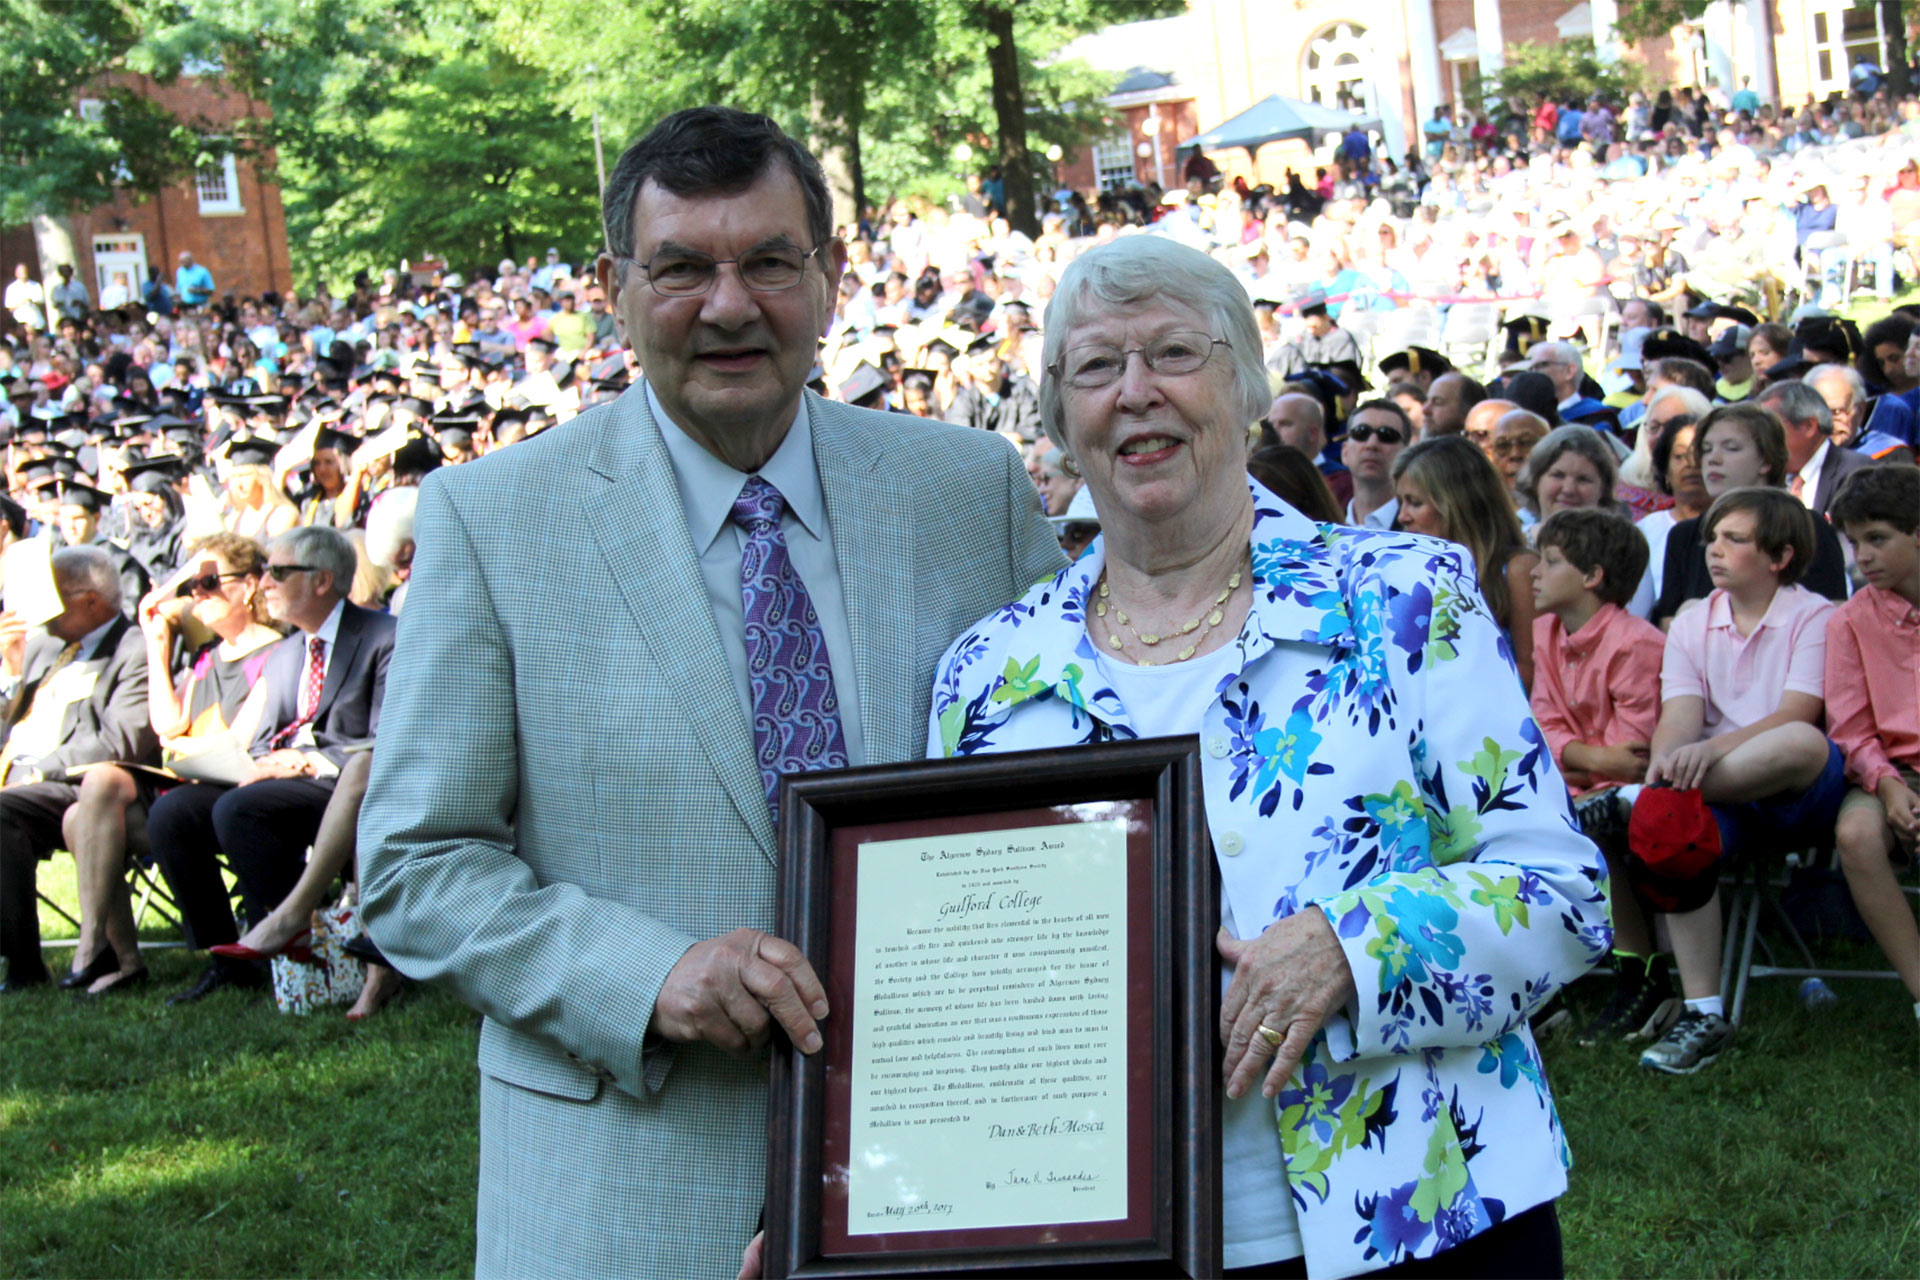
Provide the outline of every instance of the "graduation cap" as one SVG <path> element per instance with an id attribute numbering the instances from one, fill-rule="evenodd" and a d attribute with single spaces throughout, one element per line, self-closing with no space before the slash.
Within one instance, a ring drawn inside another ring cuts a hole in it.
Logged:
<path id="1" fill-rule="evenodd" d="M 64 478 L 61 474 L 61 465 L 67 461 L 49 455 L 28 460 L 18 468 L 23 484 L 29 489 L 36 489 L 45 484 L 56 482 Z M 65 473 L 70 476 L 73 472 L 69 470 Z"/>
<path id="2" fill-rule="evenodd" d="M 185 473 L 184 460 L 177 455 L 160 455 L 129 462 L 121 469 L 132 492 L 150 493 L 171 487 Z"/>
<path id="3" fill-rule="evenodd" d="M 328 449 L 343 453 L 349 453 L 359 445 L 359 439 L 345 432 L 329 427 L 322 426 L 317 432 L 312 446 L 316 452 L 323 449 Z"/>
<path id="4" fill-rule="evenodd" d="M 1297 314 L 1303 318 L 1318 315 L 1328 315 L 1327 296 L 1323 290 L 1313 289 L 1298 295 L 1295 300 Z"/>
<path id="5" fill-rule="evenodd" d="M 1337 375 L 1343 382 L 1349 392 L 1370 389 L 1371 384 L 1365 377 L 1358 363 L 1351 360 L 1341 360 L 1321 363 L 1311 366 Z"/>
<path id="6" fill-rule="evenodd" d="M 1503 360 L 1525 357 L 1533 345 L 1546 340 L 1548 324 L 1547 318 L 1537 315 L 1527 314 L 1514 317 L 1502 324 L 1508 336 L 1506 348 L 1502 355 Z"/>
<path id="7" fill-rule="evenodd" d="M 1308 384 L 1323 399 L 1330 403 L 1353 390 L 1340 374 L 1324 367 L 1308 367 L 1285 377 L 1284 382 Z"/>
<path id="8" fill-rule="evenodd" d="M 226 455 L 228 461 L 234 466 L 251 465 L 270 466 L 280 447 L 279 442 L 263 437 L 242 438 L 236 437 L 227 444 Z"/>
<path id="9" fill-rule="evenodd" d="M 152 433 L 157 429 L 152 425 L 158 415 L 141 412 L 136 412 L 112 420 L 111 425 L 115 430 L 130 436 L 142 433 Z"/>
<path id="10" fill-rule="evenodd" d="M 1422 346 L 1414 345 L 1401 352 L 1392 353 L 1381 360 L 1378 366 L 1383 373 L 1394 374 L 1404 370 L 1410 377 L 1426 372 L 1436 377 L 1453 370 L 1451 363 L 1437 351 Z"/>
<path id="11" fill-rule="evenodd" d="M 839 387 L 840 399 L 849 404 L 864 407 L 876 407 L 863 402 L 882 392 L 891 384 L 886 375 L 873 364 L 864 361 L 856 366 L 850 375 Z"/>
<path id="12" fill-rule="evenodd" d="M 176 420 L 161 431 L 163 438 L 178 445 L 197 448 L 201 444 L 205 427 L 197 423 Z"/>
<path id="13" fill-rule="evenodd" d="M 966 349 L 969 356 L 978 356 L 993 350 L 999 345 L 999 338 L 989 335 L 975 338 Z"/>
<path id="14" fill-rule="evenodd" d="M 960 349 L 942 338 L 937 338 L 927 344 L 922 355 L 923 359 L 938 355 L 943 355 L 950 361 L 958 355 Z"/>
<path id="15" fill-rule="evenodd" d="M 450 414 L 435 419 L 429 424 L 435 435 L 442 443 L 463 446 L 470 444 L 474 433 L 479 429 L 480 419 L 479 414 Z"/>
<path id="16" fill-rule="evenodd" d="M 1662 326 L 1649 333 L 1642 344 L 1641 355 L 1643 364 L 1664 358 L 1682 358 L 1692 360 L 1709 369 L 1713 368 L 1715 363 L 1708 348 L 1703 344 L 1670 326 Z"/>
<path id="17" fill-rule="evenodd" d="M 480 371 L 490 370 L 498 367 L 495 361 L 490 359 L 476 347 L 469 344 L 461 344 L 453 349 L 452 355 L 469 370 Z"/>
<path id="18" fill-rule="evenodd" d="M 903 388 L 911 387 L 924 392 L 931 392 L 937 378 L 936 370 L 910 366 L 903 370 Z"/>
<path id="19" fill-rule="evenodd" d="M 444 457 L 438 444 L 428 437 L 415 435 L 393 455 L 392 470 L 395 475 L 423 475 L 443 465 Z"/>
<path id="20" fill-rule="evenodd" d="M 549 336 L 539 335 L 529 339 L 526 344 L 528 348 L 538 347 L 550 354 L 556 352 L 559 348 L 558 341 Z"/>
<path id="21" fill-rule="evenodd" d="M 1852 322 L 1836 316 L 1812 316 L 1804 319 L 1796 326 L 1793 347 L 1834 356 L 1836 363 L 1844 363 L 1852 360 L 1861 348 L 1861 340 L 1857 329 Z"/>
<path id="22" fill-rule="evenodd" d="M 110 502 L 108 495 L 90 485 L 76 481 L 67 484 L 59 499 L 60 505 L 77 507 L 90 512 L 97 513 L 104 509 Z"/>
<path id="23" fill-rule="evenodd" d="M 396 401 L 393 406 L 394 412 L 407 412 L 423 419 L 431 418 L 434 411 L 431 402 L 416 396 L 407 396 Z"/>
<path id="24" fill-rule="evenodd" d="M 51 402 L 31 409 L 28 420 L 35 425 L 30 427 L 23 423 L 23 430 L 38 430 L 50 434 L 63 430 L 70 423 L 70 415 Z"/>

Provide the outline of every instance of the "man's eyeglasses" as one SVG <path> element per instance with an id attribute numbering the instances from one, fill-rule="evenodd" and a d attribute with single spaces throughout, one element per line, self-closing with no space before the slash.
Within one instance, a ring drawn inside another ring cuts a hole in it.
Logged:
<path id="1" fill-rule="evenodd" d="M 240 571 L 221 574 L 208 574 L 189 579 L 182 583 L 178 594 L 216 594 L 222 583 L 248 576 Z"/>
<path id="2" fill-rule="evenodd" d="M 1347 438 L 1358 443 L 1364 443 L 1376 438 L 1383 444 L 1389 446 L 1401 444 L 1405 437 L 1399 428 L 1392 426 L 1376 426 L 1367 424 L 1348 427 Z"/>
<path id="3" fill-rule="evenodd" d="M 1229 341 L 1198 332 L 1172 332 L 1164 335 L 1141 348 L 1125 349 L 1103 344 L 1089 344 L 1066 350 L 1051 370 L 1077 389 L 1094 389 L 1114 383 L 1123 375 L 1128 355 L 1140 354 L 1149 371 L 1165 375 L 1178 376 L 1196 372 L 1207 363 L 1215 345 L 1232 347 Z"/>
<path id="4" fill-rule="evenodd" d="M 802 278 L 807 260 L 824 246 L 805 251 L 791 246 L 772 246 L 754 250 L 741 258 L 721 259 L 675 251 L 658 253 L 648 262 L 618 255 L 615 260 L 639 267 L 656 293 L 668 297 L 702 296 L 712 288 L 721 264 L 734 264 L 742 282 L 748 289 L 758 292 L 780 292 L 792 289 Z"/>
<path id="5" fill-rule="evenodd" d="M 296 573 L 313 572 L 318 570 L 319 566 L 293 565 L 268 565 L 265 570 L 276 582 L 283 583 L 291 576 Z"/>

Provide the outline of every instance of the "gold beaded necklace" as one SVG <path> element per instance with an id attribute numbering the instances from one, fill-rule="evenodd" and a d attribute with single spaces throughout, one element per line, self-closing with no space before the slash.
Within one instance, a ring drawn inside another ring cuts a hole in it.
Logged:
<path id="1" fill-rule="evenodd" d="M 1135 628 L 1123 610 L 1111 598 L 1108 581 L 1104 569 L 1099 582 L 1095 610 L 1107 631 L 1110 645 L 1116 650 L 1126 651 L 1122 636 L 1108 617 L 1110 609 L 1114 619 L 1141 645 L 1151 649 L 1165 641 L 1178 637 L 1193 636 L 1192 642 L 1167 662 L 1180 662 L 1192 658 L 1209 633 L 1223 621 L 1225 604 L 1240 585 L 1247 562 L 1243 560 L 1233 571 L 1226 586 L 1200 615 L 1167 634 L 1144 634 Z M 1158 665 L 1143 658 L 1140 665 Z"/>

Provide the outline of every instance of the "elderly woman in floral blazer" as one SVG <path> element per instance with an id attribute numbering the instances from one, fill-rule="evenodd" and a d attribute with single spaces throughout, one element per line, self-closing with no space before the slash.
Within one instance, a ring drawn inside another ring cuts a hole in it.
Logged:
<path id="1" fill-rule="evenodd" d="M 1348 1276 L 1452 1252 L 1451 1271 L 1559 1275 L 1562 1263 L 1554 1207 L 1571 1161 L 1527 1018 L 1605 953 L 1611 941 L 1600 857 L 1578 831 L 1506 646 L 1457 547 L 1431 539 L 1315 524 L 1245 476 L 1247 426 L 1267 405 L 1256 320 L 1240 284 L 1207 256 L 1154 236 L 1133 236 L 1084 254 L 1067 270 L 1047 312 L 1042 412 L 1047 431 L 1084 473 L 1104 534 L 1079 561 L 965 632 L 944 656 L 934 690 L 928 754 L 952 756 L 1151 736 L 1199 734 L 1208 824 L 1221 877 L 1226 1091 L 1222 1139 L 1226 1264 L 1230 1274 Z"/>

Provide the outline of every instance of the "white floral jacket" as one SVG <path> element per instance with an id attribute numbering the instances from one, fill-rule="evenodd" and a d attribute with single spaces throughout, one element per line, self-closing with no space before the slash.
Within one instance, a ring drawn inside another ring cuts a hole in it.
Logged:
<path id="1" fill-rule="evenodd" d="M 1223 887 L 1243 937 L 1304 907 L 1324 912 L 1344 947 L 1360 995 L 1319 1034 L 1275 1106 L 1310 1275 L 1341 1277 L 1436 1253 L 1565 1191 L 1570 1158 L 1527 1017 L 1607 952 L 1611 941 L 1602 858 L 1573 822 L 1564 785 L 1532 716 L 1503 632 L 1490 615 L 1463 549 L 1431 538 L 1315 524 L 1254 483 L 1253 607 L 1237 642 L 1241 656 L 1205 711 L 1201 740 L 1207 818 Z M 1101 681 L 1082 612 L 1105 559 L 1099 540 L 1078 562 L 978 623 L 950 646 L 935 676 L 928 755 L 965 755 L 1136 737 L 1125 708 Z"/>

